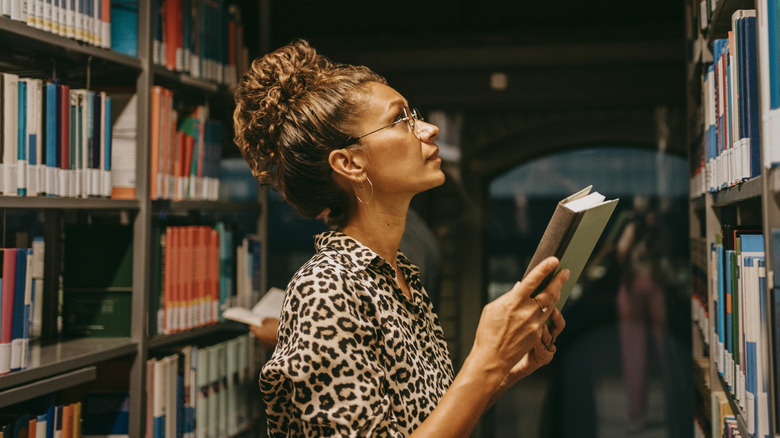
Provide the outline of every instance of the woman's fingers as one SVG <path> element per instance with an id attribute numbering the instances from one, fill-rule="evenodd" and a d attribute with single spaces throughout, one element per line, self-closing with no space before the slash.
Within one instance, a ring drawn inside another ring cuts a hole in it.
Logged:
<path id="1" fill-rule="evenodd" d="M 525 277 L 521 283 L 524 285 L 523 290 L 525 292 L 530 296 L 536 289 L 555 269 L 559 265 L 559 260 L 555 257 L 548 257 L 531 270 L 531 272 Z"/>
<path id="2" fill-rule="evenodd" d="M 556 308 L 552 313 L 550 317 L 551 322 L 550 327 L 553 344 L 558 336 L 563 330 L 566 324 L 565 320 L 561 312 Z"/>
<path id="3" fill-rule="evenodd" d="M 542 307 L 544 309 L 544 313 L 549 313 L 550 309 L 554 308 L 558 301 L 561 289 L 570 276 L 570 272 L 568 269 L 564 269 L 555 276 L 545 289 L 533 297 Z"/>

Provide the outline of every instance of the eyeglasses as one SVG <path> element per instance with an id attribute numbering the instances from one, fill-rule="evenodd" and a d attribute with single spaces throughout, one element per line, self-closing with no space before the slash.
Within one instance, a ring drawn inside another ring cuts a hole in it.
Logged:
<path id="1" fill-rule="evenodd" d="M 416 123 L 419 121 L 425 121 L 416 108 L 411 109 L 407 106 L 403 106 L 403 117 L 397 120 L 392 123 L 374 130 L 368 133 L 358 137 L 350 137 L 346 142 L 345 147 L 353 145 L 363 138 L 382 130 L 396 125 L 402 122 L 406 122 L 413 134 L 419 138 L 416 128 Z"/>

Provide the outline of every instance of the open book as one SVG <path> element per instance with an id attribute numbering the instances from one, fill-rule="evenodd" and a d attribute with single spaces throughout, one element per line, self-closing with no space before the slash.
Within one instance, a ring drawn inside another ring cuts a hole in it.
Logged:
<path id="1" fill-rule="evenodd" d="M 544 289 L 551 279 L 563 269 L 569 269 L 571 274 L 569 278 L 562 288 L 560 298 L 557 304 L 558 310 L 562 309 L 585 266 L 617 204 L 618 200 L 605 200 L 605 197 L 597 192 L 591 192 L 592 186 L 588 187 L 560 201 L 555 210 L 542 238 L 526 271 L 524 277 L 537 265 L 549 256 L 555 256 L 561 261 L 553 274 L 544 280 L 537 290 L 534 295 Z"/>
<path id="2" fill-rule="evenodd" d="M 224 310 L 223 315 L 224 318 L 251 325 L 261 326 L 264 319 L 269 318 L 280 318 L 285 292 L 277 288 L 270 288 L 267 292 L 251 309 L 240 307 L 231 307 Z"/>

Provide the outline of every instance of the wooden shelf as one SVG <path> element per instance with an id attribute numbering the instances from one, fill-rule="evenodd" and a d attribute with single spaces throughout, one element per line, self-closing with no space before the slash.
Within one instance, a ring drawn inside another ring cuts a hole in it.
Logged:
<path id="1" fill-rule="evenodd" d="M 139 201 L 135 200 L 116 200 L 104 198 L 75 198 L 53 197 L 24 197 L 0 196 L 0 209 L 4 208 L 25 209 L 52 209 L 75 210 L 137 210 L 141 207 Z"/>
<path id="2" fill-rule="evenodd" d="M 94 365 L 85 368 L 54 376 L 25 385 L 4 391 L 0 391 L 0 408 L 29 400 L 57 391 L 95 380 L 97 373 L 97 369 Z"/>
<path id="3" fill-rule="evenodd" d="M 155 349 L 188 342 L 194 342 L 199 338 L 214 334 L 229 332 L 246 332 L 247 325 L 228 321 L 214 324 L 182 332 L 157 336 L 150 339 L 147 344 L 150 349 Z"/>
<path id="4" fill-rule="evenodd" d="M 759 176 L 735 186 L 713 193 L 713 205 L 717 207 L 727 206 L 750 200 L 756 200 L 760 199 L 763 193 L 763 178 Z"/>
<path id="5" fill-rule="evenodd" d="M 718 381 L 717 385 L 720 385 L 720 389 L 725 395 L 733 412 L 737 422 L 737 426 L 740 433 L 743 437 L 752 437 L 747 432 L 748 428 L 744 417 L 743 412 L 738 405 L 721 376 L 718 376 L 717 382 Z"/>
<path id="6" fill-rule="evenodd" d="M 151 67 L 157 81 L 165 84 L 168 86 L 179 87 L 184 86 L 215 94 L 222 92 L 223 93 L 228 93 L 226 88 L 214 82 L 194 77 L 182 72 L 173 71 L 158 65 Z"/>
<path id="7" fill-rule="evenodd" d="M 240 202 L 218 201 L 178 201 L 161 200 L 157 201 L 152 201 L 152 212 L 156 215 L 170 213 L 170 214 L 183 213 L 187 213 L 196 211 L 236 213 L 245 212 L 260 213 L 262 210 L 262 205 L 257 202 Z"/>
<path id="8" fill-rule="evenodd" d="M 30 383 L 40 379 L 74 370 L 137 352 L 137 344 L 128 338 L 81 338 L 43 346 L 35 345 L 31 347 L 29 365 L 26 369 L 8 374 L 0 377 L 0 390 Z"/>

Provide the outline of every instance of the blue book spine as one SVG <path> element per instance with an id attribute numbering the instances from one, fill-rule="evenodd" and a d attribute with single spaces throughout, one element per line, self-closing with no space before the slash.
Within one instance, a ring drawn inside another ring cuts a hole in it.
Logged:
<path id="1" fill-rule="evenodd" d="M 111 157 L 112 145 L 111 138 L 112 140 L 111 132 L 111 98 L 106 96 L 105 102 L 105 106 L 104 110 L 105 116 L 104 118 L 105 122 L 103 132 L 105 144 L 104 170 L 111 170 Z"/>
<path id="2" fill-rule="evenodd" d="M 737 85 L 738 102 L 739 108 L 739 133 L 738 138 L 743 139 L 748 137 L 747 120 L 746 79 L 745 75 L 746 71 L 745 63 L 744 28 L 744 20 L 740 19 L 736 21 L 736 27 L 734 30 L 735 46 L 737 51 L 737 55 L 736 59 L 738 72 Z"/>
<path id="3" fill-rule="evenodd" d="M 19 183 L 17 189 L 17 195 L 24 196 L 27 194 L 26 179 L 26 167 L 22 162 L 27 163 L 27 149 L 26 145 L 27 133 L 27 83 L 21 79 L 18 83 L 18 103 L 17 150 L 17 158 L 20 162 L 18 172 L 20 172 L 19 177 Z M 20 167 L 25 166 L 24 170 Z"/>
<path id="4" fill-rule="evenodd" d="M 724 373 L 723 367 L 725 363 L 724 342 L 725 344 L 725 299 L 724 276 L 724 257 L 723 246 L 719 244 L 720 245 L 716 245 L 717 257 L 717 265 L 716 263 L 717 275 L 718 303 L 719 303 L 718 316 L 718 333 L 719 351 L 718 355 L 719 367 L 719 373 L 722 377 Z"/>
<path id="5" fill-rule="evenodd" d="M 70 169 L 78 169 L 76 161 L 79 144 L 77 142 L 77 132 L 79 122 L 77 115 L 77 106 L 71 103 L 69 106 L 69 122 L 70 126 L 69 129 L 69 139 L 70 143 L 69 152 L 69 159 Z"/>
<path id="6" fill-rule="evenodd" d="M 745 17 L 744 20 L 745 29 L 743 34 L 745 42 L 745 71 L 747 95 L 747 119 L 750 142 L 750 163 L 751 177 L 755 177 L 761 174 L 760 126 L 760 115 L 758 88 L 757 50 L 756 41 L 756 17 Z"/>
<path id="7" fill-rule="evenodd" d="M 724 346 L 730 358 L 733 353 L 733 331 L 733 312 L 732 299 L 733 295 L 732 286 L 732 255 L 736 252 L 733 250 L 726 250 L 724 258 L 725 266 L 724 272 L 725 274 L 725 296 L 724 309 L 725 317 Z M 729 389 L 733 390 L 732 381 L 728 380 L 727 382 Z"/>
<path id="8" fill-rule="evenodd" d="M 21 351 L 25 322 L 24 318 L 25 300 L 27 253 L 26 249 L 17 249 L 16 254 L 16 280 L 14 288 L 12 328 L 12 346 L 11 371 L 17 371 L 21 369 Z"/>
<path id="9" fill-rule="evenodd" d="M 773 257 L 772 258 L 773 271 L 776 273 L 780 273 L 780 228 L 775 228 L 770 231 L 771 241 L 770 239 L 772 253 Z M 774 288 L 780 289 L 780 274 L 772 276 L 774 277 L 774 282 L 771 286 Z M 780 321 L 780 318 L 777 319 Z M 777 351 L 780 353 L 780 350 Z M 780 363 L 780 361 L 776 362 Z"/>
<path id="10" fill-rule="evenodd" d="M 138 22 L 138 3 L 134 1 L 111 1 L 111 46 L 112 50 L 134 57 L 138 56 L 137 36 Z M 158 11 L 155 11 L 155 38 L 157 37 L 160 15 Z"/>
<path id="11" fill-rule="evenodd" d="M 56 109 L 57 99 L 57 82 L 47 82 L 45 86 L 45 150 L 45 164 L 47 168 L 57 168 L 57 163 L 56 159 L 57 155 L 57 113 Z M 47 193 L 48 196 L 55 196 L 55 193 Z"/>
<path id="12" fill-rule="evenodd" d="M 100 123 L 100 118 L 102 109 L 100 93 L 93 93 L 94 101 L 93 105 L 94 107 L 92 113 L 93 117 L 92 126 L 93 131 L 92 136 L 94 140 L 94 147 L 92 167 L 94 169 L 101 169 L 101 155 L 100 142 L 102 127 Z"/>
<path id="13" fill-rule="evenodd" d="M 33 315 L 33 307 L 34 289 L 32 284 L 26 286 L 30 291 L 30 301 L 25 300 L 24 307 L 24 312 L 22 330 L 22 335 L 23 339 L 29 339 L 31 334 L 31 330 Z M 26 255 L 28 260 L 32 259 L 33 255 L 33 249 L 26 249 L 27 254 Z"/>
<path id="14" fill-rule="evenodd" d="M 95 141 L 93 134 L 93 128 L 94 118 L 93 114 L 94 110 L 94 91 L 88 91 L 86 104 L 87 110 L 86 119 L 87 117 L 87 130 L 86 134 L 87 138 L 87 144 L 88 156 L 86 157 L 87 163 L 86 167 L 91 169 L 95 168 L 94 165 Z"/>
<path id="15" fill-rule="evenodd" d="M 769 82 L 770 88 L 769 92 L 770 100 L 770 108 L 775 109 L 780 108 L 780 30 L 778 26 L 778 14 L 779 10 L 777 0 L 767 0 L 767 18 L 768 50 Z"/>

